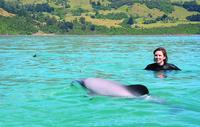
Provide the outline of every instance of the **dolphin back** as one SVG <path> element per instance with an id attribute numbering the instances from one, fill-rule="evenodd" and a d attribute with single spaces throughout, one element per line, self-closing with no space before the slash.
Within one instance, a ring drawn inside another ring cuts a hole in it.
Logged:
<path id="1" fill-rule="evenodd" d="M 149 93 L 149 91 L 147 87 L 143 85 L 139 84 L 133 84 L 135 85 L 131 85 L 125 86 L 129 92 L 130 91 L 133 95 L 137 96 L 148 95 Z"/>

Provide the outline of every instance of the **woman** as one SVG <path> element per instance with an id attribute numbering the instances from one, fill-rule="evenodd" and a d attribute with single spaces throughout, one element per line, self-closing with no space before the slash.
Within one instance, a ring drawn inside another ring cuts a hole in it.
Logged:
<path id="1" fill-rule="evenodd" d="M 182 70 L 180 69 L 176 66 L 172 64 L 168 63 L 167 62 L 168 59 L 166 50 L 165 49 L 165 48 L 160 47 L 156 49 L 155 49 L 153 53 L 154 55 L 154 61 L 155 63 L 150 64 L 146 66 L 145 70 L 159 71 L 162 70 Z"/>

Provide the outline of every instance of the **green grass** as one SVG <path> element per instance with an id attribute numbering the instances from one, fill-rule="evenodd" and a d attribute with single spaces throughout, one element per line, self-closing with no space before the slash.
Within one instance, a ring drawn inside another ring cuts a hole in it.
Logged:
<path id="1" fill-rule="evenodd" d="M 23 17 L 4 17 L 0 16 L 0 34 L 26 34 L 24 35 L 28 34 L 32 34 L 33 32 L 37 32 L 36 28 L 33 26 L 32 21 Z"/>
<path id="2" fill-rule="evenodd" d="M 89 0 L 69 0 L 69 1 L 71 8 L 75 9 L 82 8 L 86 10 L 92 11 L 92 7 L 89 2 Z"/>
<path id="3" fill-rule="evenodd" d="M 20 0 L 20 3 L 21 1 L 24 5 L 29 4 L 42 4 L 47 2 L 47 0 Z"/>
<path id="4" fill-rule="evenodd" d="M 176 6 L 174 7 L 175 11 L 171 12 L 173 13 L 169 15 L 179 19 L 180 20 L 186 20 L 186 17 L 191 15 L 195 15 L 199 13 L 197 12 L 191 12 L 186 10 L 186 9 Z"/>
<path id="5" fill-rule="evenodd" d="M 176 22 L 170 22 L 168 23 L 158 22 L 150 24 L 135 24 L 137 27 L 142 28 L 150 29 L 153 28 L 160 28 L 169 27 L 173 27 L 184 24 L 186 25 L 187 24 L 200 24 L 200 22 L 193 22 L 183 21 L 180 21 Z"/>

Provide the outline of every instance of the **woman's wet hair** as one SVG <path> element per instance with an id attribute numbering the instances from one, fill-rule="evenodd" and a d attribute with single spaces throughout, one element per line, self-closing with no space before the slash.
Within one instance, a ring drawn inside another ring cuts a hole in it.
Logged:
<path id="1" fill-rule="evenodd" d="M 161 47 L 158 47 L 160 48 L 155 49 L 153 53 L 155 56 L 155 52 L 160 51 L 162 52 L 165 57 L 164 63 L 166 64 L 168 60 L 168 58 L 167 53 L 165 48 Z"/>

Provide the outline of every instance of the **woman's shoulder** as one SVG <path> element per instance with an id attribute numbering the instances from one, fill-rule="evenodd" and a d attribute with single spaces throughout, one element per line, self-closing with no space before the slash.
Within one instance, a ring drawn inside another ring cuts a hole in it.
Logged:
<path id="1" fill-rule="evenodd" d="M 145 70 L 160 71 L 161 70 L 182 70 L 179 68 L 175 65 L 170 63 L 166 63 L 164 66 L 160 66 L 156 63 L 154 63 L 147 65 L 145 68 Z"/>
<path id="2" fill-rule="evenodd" d="M 145 70 L 152 70 L 158 65 L 155 63 L 150 63 L 152 64 L 148 64 L 145 68 Z"/>
<path id="3" fill-rule="evenodd" d="M 175 65 L 171 63 L 166 63 L 166 67 L 170 70 L 182 70 L 179 68 Z"/>

